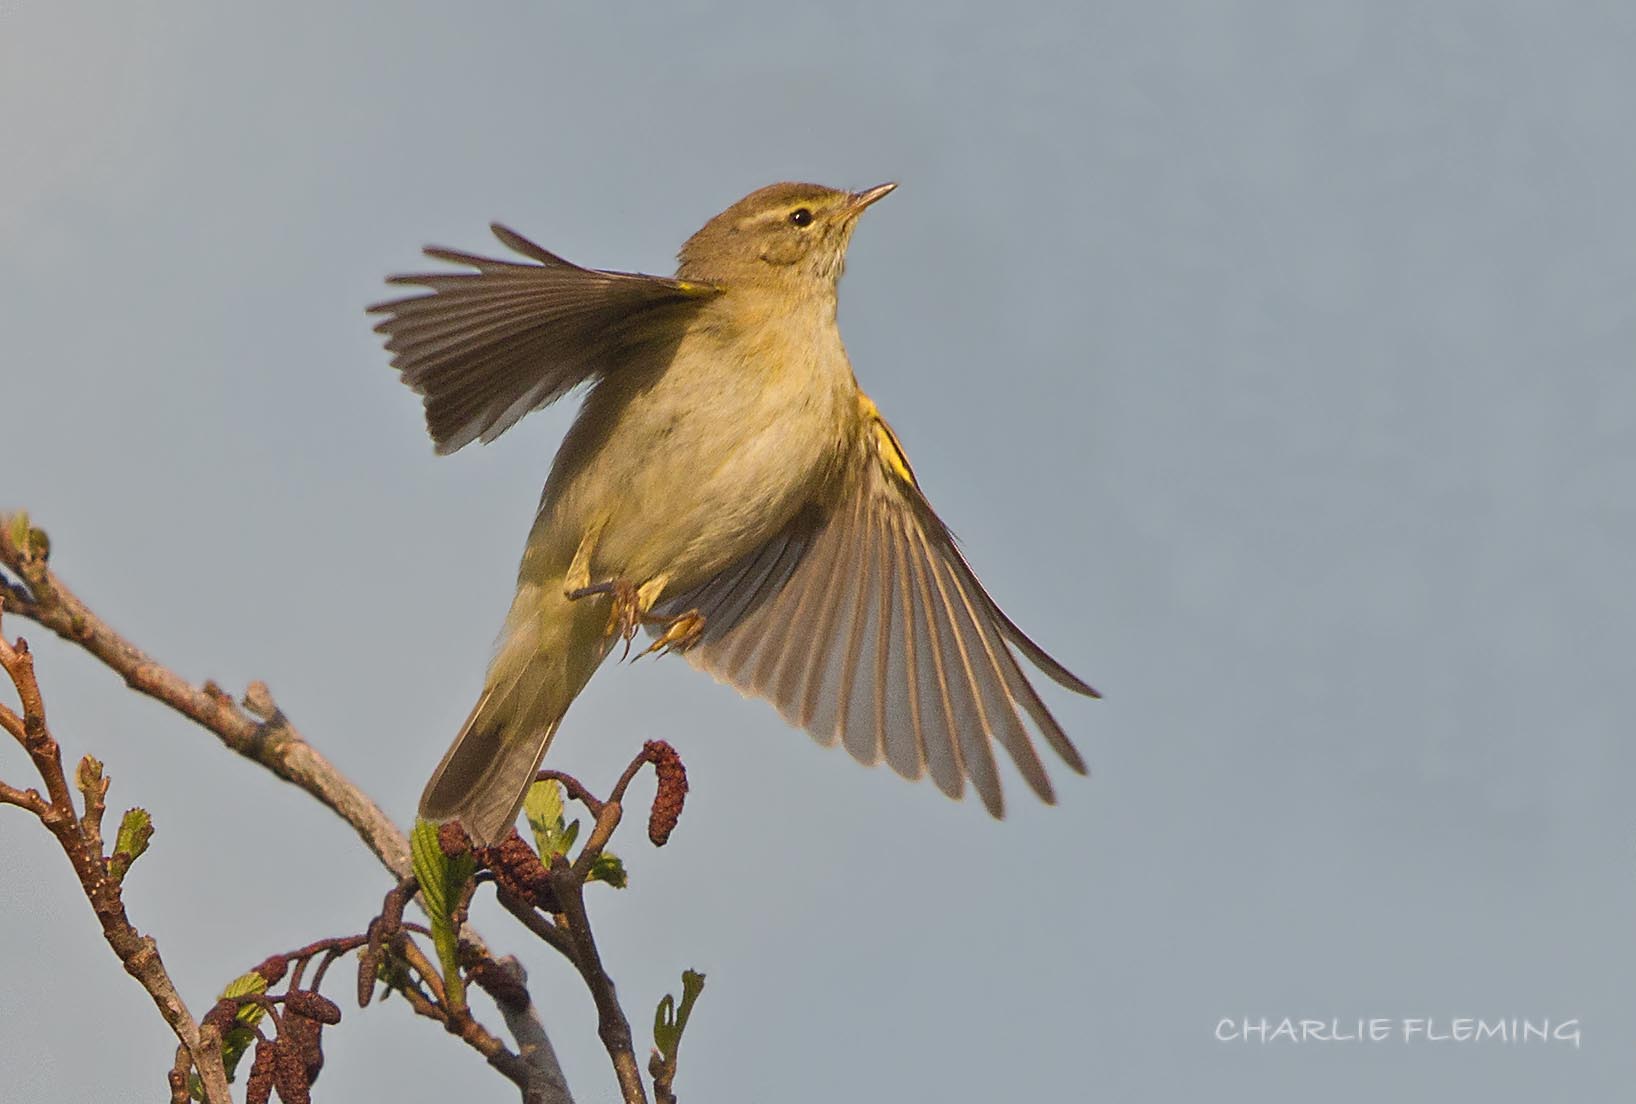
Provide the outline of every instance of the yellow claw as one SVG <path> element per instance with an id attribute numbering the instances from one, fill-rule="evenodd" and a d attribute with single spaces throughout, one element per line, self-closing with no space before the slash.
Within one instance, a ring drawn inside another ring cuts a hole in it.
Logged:
<path id="1" fill-rule="evenodd" d="M 696 644 L 703 634 L 706 618 L 696 610 L 691 610 L 666 621 L 664 630 L 637 658 L 656 653 L 661 655 L 673 652 L 684 652 Z"/>
<path id="2" fill-rule="evenodd" d="M 669 650 L 685 648 L 696 641 L 704 620 L 696 611 L 675 618 L 651 618 L 648 613 L 668 583 L 670 575 L 660 575 L 637 587 L 627 580 L 620 578 L 565 588 L 565 596 L 571 601 L 606 593 L 610 598 L 609 618 L 604 633 L 605 638 L 617 635 L 624 640 L 625 647 L 621 659 L 629 659 L 631 643 L 640 624 L 664 624 L 667 630 L 660 641 L 640 654 L 645 656 L 659 647 Z M 579 582 L 578 573 L 571 568 L 569 582 Z M 690 617 L 697 625 L 683 625 Z"/>

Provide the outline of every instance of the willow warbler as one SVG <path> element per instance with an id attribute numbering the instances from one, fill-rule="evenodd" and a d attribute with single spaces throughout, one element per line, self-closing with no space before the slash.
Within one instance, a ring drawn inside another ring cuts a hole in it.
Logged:
<path id="1" fill-rule="evenodd" d="M 857 218 L 896 186 L 890 183 L 854 193 L 803 183 L 780 183 L 755 191 L 710 220 L 682 247 L 675 278 L 583 269 L 497 224 L 492 232 L 526 263 L 428 247 L 426 255 L 470 270 L 390 278 L 424 292 L 371 307 L 403 382 L 423 396 L 427 426 L 440 454 L 494 439 L 521 418 L 583 384 L 590 389 L 555 458 L 520 565 L 517 588 L 484 689 L 421 797 L 420 815 L 433 821 L 457 818 L 479 842 L 506 834 L 565 711 L 612 649 L 644 626 L 656 638 L 648 651 L 672 650 L 744 693 L 764 697 L 822 744 L 840 743 L 863 764 L 884 759 L 908 779 L 927 773 L 944 793 L 959 798 L 968 779 L 994 817 L 1004 812 L 993 747 L 998 742 L 1042 801 L 1054 799 L 1028 725 L 1076 772 L 1085 764 L 1021 670 L 1016 652 L 1071 691 L 1097 695 L 1022 632 L 984 590 L 922 493 L 896 435 L 857 384 L 837 326 L 837 285 Z"/>

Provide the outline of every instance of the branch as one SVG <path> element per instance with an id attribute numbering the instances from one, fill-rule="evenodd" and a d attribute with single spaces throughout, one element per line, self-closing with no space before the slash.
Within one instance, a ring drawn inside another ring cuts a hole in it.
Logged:
<path id="1" fill-rule="evenodd" d="M 76 812 L 62 765 L 60 749 L 47 726 L 42 697 L 26 642 L 19 639 L 14 647 L 0 635 L 0 666 L 15 686 L 23 711 L 21 716 L 0 705 L 0 726 L 16 739 L 28 755 L 46 788 L 49 802 L 33 790 L 23 792 L 6 785 L 0 797 L 35 814 L 57 840 L 69 860 L 109 944 L 129 974 L 143 986 L 184 1049 L 201 1082 L 208 1104 L 232 1104 L 221 1058 L 220 1038 L 214 1030 L 202 1030 L 184 1003 L 161 961 L 155 942 L 132 926 L 123 905 L 121 883 L 110 871 L 110 861 L 100 849 L 100 821 L 106 782 L 96 761 L 87 756 L 78 772 L 87 807 L 83 818 Z"/>
<path id="2" fill-rule="evenodd" d="M 584 804 L 594 818 L 590 836 L 573 862 L 563 853 L 539 854 L 548 865 L 545 873 L 556 918 L 550 921 L 533 908 L 518 884 L 529 880 L 524 872 L 504 868 L 505 846 L 486 849 L 489 867 L 497 872 L 500 903 L 568 958 L 579 971 L 598 1009 L 598 1033 L 612 1061 L 626 1104 L 647 1104 L 633 1045 L 631 1026 L 618 1000 L 614 982 L 603 965 L 587 913 L 583 894 L 590 875 L 623 817 L 623 800 L 630 783 L 645 765 L 652 764 L 659 779 L 649 821 L 649 837 L 656 847 L 665 845 L 680 815 L 687 790 L 686 773 L 674 748 L 662 741 L 648 741 L 620 776 L 606 801 L 599 799 L 573 777 L 554 770 L 540 770 L 535 779 L 561 784 L 570 796 Z M 662 1075 L 655 1073 L 655 1092 L 674 1102 L 669 1086 L 675 1074 L 673 1059 Z M 519 858 L 533 859 L 532 852 Z"/>
<path id="3" fill-rule="evenodd" d="M 303 789 L 350 824 L 380 861 L 399 879 L 412 870 L 407 839 L 381 809 L 303 738 L 274 702 L 264 683 L 252 682 L 241 706 L 212 682 L 196 687 L 140 650 L 94 614 L 29 547 L 17 547 L 15 524 L 0 525 L 0 563 L 23 579 L 28 591 L 10 585 L 0 592 L 0 608 L 14 611 L 87 651 L 122 677 L 128 686 L 174 709 L 216 735 L 223 745 Z"/>
<path id="4" fill-rule="evenodd" d="M 626 1104 L 646 1104 L 646 1095 L 634 1052 L 630 1025 L 618 1001 L 613 981 L 604 968 L 589 922 L 583 898 L 584 882 L 565 858 L 558 856 L 551 865 L 551 879 L 561 905 L 566 928 L 574 947 L 573 962 L 591 993 L 598 1013 L 598 1033 L 612 1061 Z M 619 817 L 619 803 L 610 801 L 603 812 L 616 824 Z"/>
<path id="5" fill-rule="evenodd" d="M 530 1090 L 539 1092 L 538 1104 L 572 1104 L 572 1098 L 556 1054 L 537 1010 L 529 998 L 526 971 L 514 956 L 498 960 L 490 959 L 493 970 L 474 970 L 472 980 L 495 1000 L 518 1047 L 518 1056 L 536 1073 Z"/>
<path id="6" fill-rule="evenodd" d="M 260 681 L 249 685 L 241 706 L 212 682 L 197 687 L 147 655 L 91 611 L 48 567 L 49 542 L 43 532 L 29 527 L 26 514 L 0 518 L 0 564 L 24 584 L 20 587 L 0 573 L 0 610 L 17 613 L 81 647 L 122 677 L 129 687 L 167 705 L 214 734 L 223 745 L 300 788 L 351 825 L 372 853 L 400 882 L 413 874 L 408 840 L 382 809 L 301 736 Z M 518 1043 L 519 1054 L 512 1054 L 495 1040 L 489 1062 L 519 1085 L 525 1104 L 573 1104 L 563 1073 L 526 989 L 517 986 L 507 990 L 508 1001 L 500 1001 L 501 1010 Z M 0 782 L 0 804 L 14 804 L 34 812 L 50 804 L 33 790 L 21 791 Z M 150 939 L 144 942 L 149 951 L 128 961 L 164 973 Z M 462 934 L 480 957 L 495 962 L 479 935 L 467 925 Z M 190 1038 L 177 1034 L 191 1055 L 204 1044 L 195 1027 Z M 206 1026 L 211 1051 L 220 1055 L 220 1039 Z M 100 832 L 100 797 L 93 829 Z M 220 1101 L 229 1102 L 223 1080 Z M 174 1005 L 188 1015 L 177 996 Z M 177 1092 L 173 1070 L 172 1093 Z"/>

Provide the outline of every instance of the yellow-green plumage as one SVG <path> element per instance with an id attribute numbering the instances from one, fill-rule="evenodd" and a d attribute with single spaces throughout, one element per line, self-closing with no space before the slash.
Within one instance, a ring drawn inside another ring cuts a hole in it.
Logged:
<path id="1" fill-rule="evenodd" d="M 562 715 L 612 647 L 609 593 L 568 597 L 596 584 L 628 588 L 633 614 L 672 618 L 696 610 L 704 620 L 688 660 L 744 690 L 767 698 L 822 742 L 840 741 L 862 762 L 884 758 L 906 777 L 927 772 L 944 791 L 957 796 L 969 779 L 995 816 L 1002 810 L 991 745 L 999 742 L 1043 800 L 1052 796 L 1024 719 L 1078 771 L 1084 765 L 1017 666 L 1015 648 L 1066 687 L 1094 694 L 1006 620 L 976 580 L 921 494 L 895 437 L 857 386 L 836 325 L 836 286 L 856 217 L 891 186 L 856 194 L 789 183 L 755 192 L 714 219 L 683 247 L 677 280 L 579 269 L 501 227 L 501 240 L 536 263 L 502 262 L 446 250 L 427 251 L 475 272 L 396 278 L 431 293 L 380 305 L 394 365 L 425 398 L 428 426 L 441 452 L 497 435 L 527 412 L 584 382 L 593 386 L 553 465 L 519 571 L 518 590 L 480 700 L 422 796 L 421 815 L 434 820 L 458 818 L 479 841 L 505 834 Z"/>
<path id="2" fill-rule="evenodd" d="M 515 819 L 526 790 L 568 706 L 596 670 L 611 644 L 605 633 L 607 612 L 593 602 L 570 603 L 562 594 L 560 571 L 555 577 L 520 582 L 501 640 L 488 672 L 483 693 L 423 792 L 419 815 L 433 821 L 458 819 L 482 842 L 495 842 Z"/>

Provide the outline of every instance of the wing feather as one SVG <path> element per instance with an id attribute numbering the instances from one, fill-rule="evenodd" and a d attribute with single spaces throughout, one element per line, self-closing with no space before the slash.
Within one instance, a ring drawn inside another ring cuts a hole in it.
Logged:
<path id="1" fill-rule="evenodd" d="M 923 732 L 929 772 L 940 789 L 951 797 L 959 798 L 964 790 L 965 770 L 957 734 L 958 722 L 953 709 L 949 677 L 937 624 L 934 595 L 928 579 L 929 567 L 919 555 L 912 534 L 906 532 L 901 535 L 905 544 L 904 559 L 914 577 L 918 598 L 916 632 L 924 657 L 920 680 L 927 690 L 926 697 L 931 704 L 927 719 L 928 726 Z"/>
<path id="2" fill-rule="evenodd" d="M 900 525 L 889 526 L 887 555 L 891 559 L 896 587 L 896 621 L 899 638 L 892 652 L 893 668 L 892 684 L 902 686 L 907 724 L 891 725 L 886 735 L 887 758 L 893 769 L 906 779 L 918 779 L 926 769 L 928 752 L 925 736 L 918 663 L 921 652 L 914 617 L 917 608 L 911 590 L 912 567 L 906 561 L 907 548 Z M 959 775 L 956 771 L 953 778 L 958 781 Z"/>
<path id="3" fill-rule="evenodd" d="M 997 818 L 1004 814 L 996 768 L 991 750 L 992 732 L 963 637 L 959 633 L 953 606 L 939 568 L 938 558 L 922 529 L 915 532 L 935 597 L 930 619 L 935 626 L 938 646 L 947 668 L 947 698 L 951 711 L 951 726 L 969 778 L 988 811 Z"/>
<path id="4" fill-rule="evenodd" d="M 989 596 L 918 488 L 897 439 L 864 399 L 864 426 L 842 494 L 825 505 L 811 504 L 779 535 L 693 591 L 668 598 L 656 612 L 671 615 L 695 608 L 707 618 L 701 641 L 686 653 L 690 661 L 746 693 L 769 698 L 786 718 L 826 745 L 839 742 L 862 763 L 885 761 L 906 778 L 929 775 L 941 791 L 958 798 L 968 780 L 993 816 L 1004 814 L 994 746 L 997 742 L 1040 800 L 1054 801 L 1051 782 L 1035 748 L 1036 734 L 1074 770 L 1083 773 L 1086 765 L 1019 666 L 1017 651 L 1051 678 L 1083 694 L 1096 694 L 1018 629 Z"/>
<path id="5" fill-rule="evenodd" d="M 786 590 L 798 593 L 795 607 L 788 620 L 783 655 L 775 668 L 771 682 L 764 691 L 792 723 L 805 728 L 800 709 L 791 709 L 791 703 L 804 701 L 806 684 L 811 675 L 812 658 L 817 650 L 811 643 L 825 639 L 826 626 L 835 606 L 828 597 L 841 582 L 845 564 L 836 553 L 840 532 L 832 527 L 818 532 L 801 573 L 792 578 Z"/>
<path id="6" fill-rule="evenodd" d="M 416 274 L 390 277 L 388 284 L 421 288 L 425 292 L 373 305 L 368 311 L 385 316 L 376 326 L 404 383 L 423 396 L 428 429 L 440 453 L 452 452 L 474 440 L 491 441 L 529 412 L 554 401 L 581 384 L 592 383 L 675 337 L 680 327 L 659 324 L 667 314 L 692 311 L 720 290 L 708 285 L 645 275 L 584 269 L 566 261 L 497 223 L 491 228 L 503 244 L 538 263 L 516 263 L 438 247 L 427 247 L 427 256 L 476 270 L 471 272 Z"/>
<path id="7" fill-rule="evenodd" d="M 856 536 L 859 565 L 849 598 L 852 607 L 848 634 L 840 671 L 840 683 L 834 721 L 839 736 L 853 757 L 865 765 L 872 765 L 878 757 L 878 749 L 870 740 L 872 732 L 853 711 L 860 675 L 866 679 L 871 669 L 863 654 L 869 639 L 874 606 L 872 588 L 875 576 L 870 565 L 876 551 L 871 541 L 873 514 L 866 513 Z M 865 684 L 865 697 L 870 688 Z"/>

